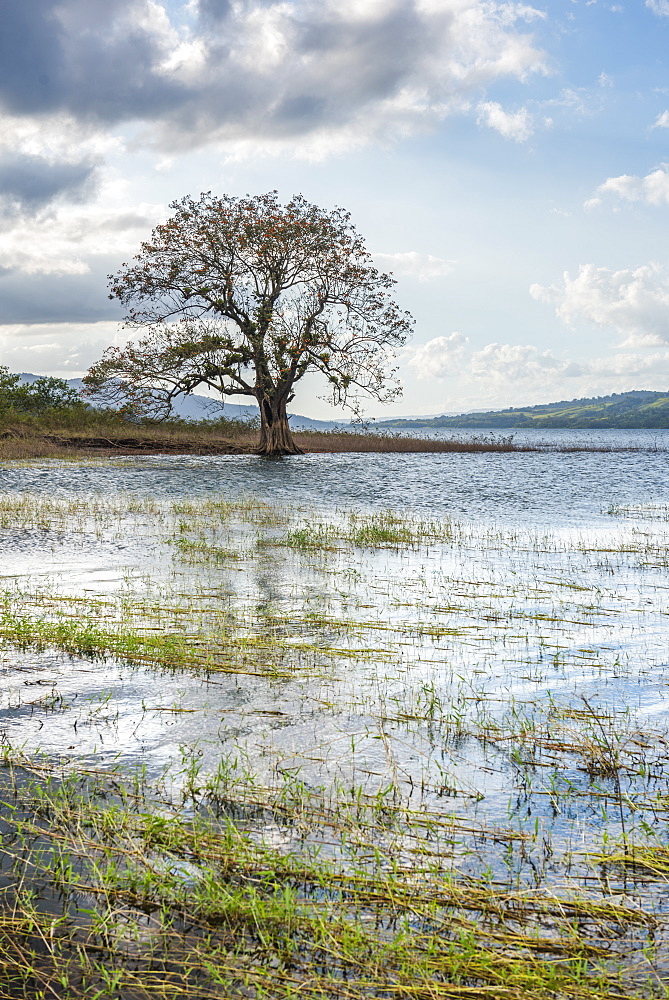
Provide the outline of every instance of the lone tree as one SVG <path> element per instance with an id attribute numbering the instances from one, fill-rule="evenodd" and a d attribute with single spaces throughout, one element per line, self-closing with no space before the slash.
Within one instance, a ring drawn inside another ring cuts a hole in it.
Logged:
<path id="1" fill-rule="evenodd" d="M 110 295 L 129 307 L 125 325 L 143 332 L 141 338 L 122 349 L 109 348 L 83 380 L 89 392 L 110 403 L 130 405 L 135 411 L 160 419 L 170 414 L 174 398 L 204 385 L 224 397 L 238 395 L 255 398 L 261 412 L 261 455 L 300 453 L 288 426 L 287 407 L 294 397 L 294 386 L 308 371 L 322 372 L 330 386 L 329 399 L 358 411 L 362 395 L 384 402 L 401 393 L 394 369 L 387 370 L 388 350 L 403 345 L 414 321 L 388 294 L 395 280 L 375 269 L 363 241 L 342 208 L 327 212 L 298 195 L 282 207 L 275 192 L 243 198 L 202 194 L 198 201 L 188 197 L 170 204 L 175 214 L 156 229 L 132 264 L 125 264 L 110 280 Z"/>

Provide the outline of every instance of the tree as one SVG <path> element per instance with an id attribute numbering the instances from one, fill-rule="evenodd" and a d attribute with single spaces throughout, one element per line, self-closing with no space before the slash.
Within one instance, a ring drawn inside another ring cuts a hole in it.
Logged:
<path id="1" fill-rule="evenodd" d="M 39 377 L 30 382 L 22 382 L 20 375 L 10 372 L 6 366 L 0 366 L 0 413 L 5 414 L 12 412 L 23 415 L 27 414 L 38 416 L 54 410 L 85 410 L 89 405 L 82 399 L 78 392 L 61 379 L 48 376 Z"/>
<path id="2" fill-rule="evenodd" d="M 42 376 L 30 383 L 24 383 L 20 388 L 20 400 L 17 408 L 36 415 L 43 414 L 51 410 L 75 410 L 82 411 L 88 409 L 88 405 L 78 392 L 63 379 L 47 376 Z"/>
<path id="3" fill-rule="evenodd" d="M 127 403 L 137 412 L 161 418 L 169 415 L 174 398 L 203 385 L 223 396 L 240 395 L 256 399 L 261 417 L 260 454 L 300 453 L 288 426 L 287 405 L 293 400 L 295 384 L 309 371 L 321 372 L 329 385 L 329 399 L 358 411 L 363 395 L 385 402 L 401 392 L 394 370 L 386 370 L 388 350 L 403 345 L 414 320 L 399 308 L 388 294 L 395 280 L 375 269 L 362 239 L 342 209 L 325 212 L 298 195 L 282 207 L 275 192 L 241 198 L 203 193 L 198 201 L 188 197 L 170 204 L 175 214 L 156 229 L 132 264 L 125 264 L 110 280 L 110 295 L 129 308 L 125 324 L 143 333 L 135 345 L 109 349 L 84 379 L 89 392 L 110 403 Z"/>

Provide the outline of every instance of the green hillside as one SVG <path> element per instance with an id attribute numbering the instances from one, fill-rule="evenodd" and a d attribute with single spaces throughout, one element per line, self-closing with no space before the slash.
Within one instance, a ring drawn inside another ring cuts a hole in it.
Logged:
<path id="1" fill-rule="evenodd" d="M 398 429 L 407 428 L 510 428 L 578 428 L 589 429 L 612 428 L 669 428 L 669 392 L 635 391 L 599 397 L 575 399 L 523 408 L 517 408 L 420 419 L 398 419 L 380 422 L 378 426 Z"/>

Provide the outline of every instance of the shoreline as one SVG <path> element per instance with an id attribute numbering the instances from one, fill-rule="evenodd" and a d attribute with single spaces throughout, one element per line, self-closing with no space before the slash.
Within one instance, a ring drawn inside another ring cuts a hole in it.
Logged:
<path id="1" fill-rule="evenodd" d="M 13 427 L 0 431 L 0 461 L 48 458 L 84 458 L 92 456 L 171 455 L 257 455 L 257 431 L 237 427 L 223 432 L 216 428 L 197 428 L 142 426 L 120 428 L 116 426 L 80 429 L 66 428 L 45 429 Z M 516 443 L 510 435 L 497 437 L 488 434 L 472 439 L 440 439 L 358 432 L 300 431 L 294 433 L 294 440 L 305 454 L 365 453 L 369 454 L 520 453 L 576 453 L 643 452 L 664 453 L 656 447 L 591 444 Z"/>
<path id="2" fill-rule="evenodd" d="M 237 428 L 226 433 L 209 428 L 199 429 L 144 427 L 139 425 L 129 434 L 127 428 L 92 428 L 88 430 L 54 429 L 47 432 L 35 429 L 13 428 L 0 432 L 0 459 L 22 459 L 46 457 L 68 457 L 98 455 L 252 455 L 257 453 L 257 432 Z M 304 453 L 388 453 L 509 452 L 542 450 L 532 446 L 516 445 L 508 438 L 482 437 L 473 441 L 439 440 L 406 436 L 363 433 L 304 431 L 293 433 L 294 440 Z"/>

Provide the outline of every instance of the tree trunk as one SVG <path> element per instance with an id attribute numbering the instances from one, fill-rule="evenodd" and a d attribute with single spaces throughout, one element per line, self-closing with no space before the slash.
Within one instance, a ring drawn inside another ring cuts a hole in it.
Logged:
<path id="1" fill-rule="evenodd" d="M 261 419 L 261 434 L 258 454 L 266 456 L 277 456 L 291 454 L 304 454 L 294 441 L 288 422 L 285 399 L 270 399 L 266 396 L 259 399 L 259 403 Z"/>

